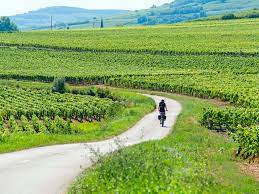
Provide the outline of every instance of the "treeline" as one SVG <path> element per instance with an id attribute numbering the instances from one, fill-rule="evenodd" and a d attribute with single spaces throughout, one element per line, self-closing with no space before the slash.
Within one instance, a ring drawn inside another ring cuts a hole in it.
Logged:
<path id="1" fill-rule="evenodd" d="M 176 8 L 172 8 L 168 10 L 164 11 L 152 11 L 144 15 L 142 15 L 138 18 L 137 23 L 139 24 L 146 25 L 165 24 L 177 23 L 178 22 L 196 19 L 207 16 L 206 12 L 203 8 L 202 6 L 184 6 L 186 7 Z"/>
<path id="2" fill-rule="evenodd" d="M 223 15 L 220 19 L 223 20 L 227 20 L 238 19 L 253 18 L 259 18 L 259 10 L 255 8 L 254 10 L 249 13 L 250 12 L 243 14 L 234 14 L 232 13 Z"/>
<path id="3" fill-rule="evenodd" d="M 13 32 L 18 31 L 18 28 L 15 23 L 11 22 L 10 18 L 8 17 L 0 17 L 0 32 Z"/>

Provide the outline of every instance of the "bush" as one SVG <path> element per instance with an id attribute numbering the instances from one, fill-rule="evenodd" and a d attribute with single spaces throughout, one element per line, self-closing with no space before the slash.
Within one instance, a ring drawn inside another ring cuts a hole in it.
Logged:
<path id="1" fill-rule="evenodd" d="M 227 20 L 236 19 L 237 17 L 233 14 L 228 14 L 224 15 L 220 18 L 223 20 Z"/>
<path id="2" fill-rule="evenodd" d="M 251 14 L 250 14 L 246 17 L 251 18 L 259 18 L 259 13 L 253 13 Z"/>
<path id="3" fill-rule="evenodd" d="M 61 93 L 65 93 L 66 90 L 65 85 L 65 78 L 55 78 L 53 84 L 53 86 L 52 91 L 55 92 Z"/>
<path id="4" fill-rule="evenodd" d="M 88 88 L 86 93 L 88 94 L 86 95 L 92 96 L 96 96 L 96 94 L 93 88 Z"/>

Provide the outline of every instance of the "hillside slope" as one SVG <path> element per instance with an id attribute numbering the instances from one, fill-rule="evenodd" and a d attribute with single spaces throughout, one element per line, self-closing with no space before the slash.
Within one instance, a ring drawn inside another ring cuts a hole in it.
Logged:
<path id="1" fill-rule="evenodd" d="M 132 11 L 118 10 L 88 10 L 80 8 L 64 7 L 51 7 L 11 17 L 12 21 L 16 23 L 21 30 L 40 29 L 50 27 L 50 16 L 53 16 L 54 27 L 58 29 L 67 27 L 68 26 L 74 28 L 86 28 L 93 27 L 93 22 L 98 26 L 102 16 L 104 20 L 105 27 L 116 26 L 148 25 L 165 24 L 169 24 L 191 20 L 228 13 L 233 13 L 246 10 L 250 10 L 255 8 L 259 8 L 259 1 L 255 0 L 176 0 L 158 7 L 154 5 L 149 9 Z"/>
<path id="2" fill-rule="evenodd" d="M 69 23 L 74 24 L 79 23 L 87 23 L 95 17 L 107 17 L 113 15 L 124 14 L 128 12 L 127 10 L 89 10 L 81 8 L 70 7 L 60 6 L 57 6 L 53 7 L 49 7 L 41 9 L 35 11 L 31 11 L 27 13 L 23 14 L 21 14 L 10 17 L 13 22 L 15 22 L 18 26 L 20 30 L 25 30 L 45 28 L 49 26 L 50 26 L 50 18 L 52 15 L 53 19 L 53 25 L 57 27 L 62 27 L 68 25 Z"/>
<path id="3" fill-rule="evenodd" d="M 170 3 L 157 7 L 153 6 L 152 8 L 146 10 L 142 10 L 128 13 L 122 16 L 113 17 L 112 20 L 123 21 L 128 21 L 124 24 L 130 25 L 134 25 L 139 24 L 143 25 L 168 24 L 191 20 L 204 17 L 223 14 L 228 13 L 233 13 L 241 11 L 250 9 L 259 8 L 259 1 L 255 0 L 175 0 L 174 2 Z"/>

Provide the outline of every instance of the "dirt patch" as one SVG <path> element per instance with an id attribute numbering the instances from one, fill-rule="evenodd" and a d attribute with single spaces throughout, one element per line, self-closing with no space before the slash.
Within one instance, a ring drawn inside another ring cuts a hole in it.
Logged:
<path id="1" fill-rule="evenodd" d="M 229 137 L 228 133 L 219 131 L 219 132 L 211 130 L 212 133 L 218 135 L 219 135 L 225 138 L 229 138 L 230 136 Z"/>
<path id="2" fill-rule="evenodd" d="M 230 102 L 223 101 L 219 99 L 209 99 L 208 101 L 213 104 L 219 107 L 224 107 L 231 106 Z"/>
<path id="3" fill-rule="evenodd" d="M 247 174 L 251 175 L 255 177 L 258 182 L 259 180 L 259 163 L 247 163 L 243 164 L 244 163 L 240 164 L 239 165 L 242 171 L 246 173 Z"/>
<path id="4" fill-rule="evenodd" d="M 199 124 L 198 120 L 194 117 L 188 117 L 188 121 L 187 119 L 188 123 L 195 124 Z"/>

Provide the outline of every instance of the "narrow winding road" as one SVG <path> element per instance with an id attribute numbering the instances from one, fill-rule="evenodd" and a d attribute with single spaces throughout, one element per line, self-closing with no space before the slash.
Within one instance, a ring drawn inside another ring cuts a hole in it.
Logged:
<path id="1" fill-rule="evenodd" d="M 62 194 L 66 192 L 69 186 L 73 181 L 85 168 L 89 167 L 94 163 L 93 159 L 96 153 L 103 154 L 110 153 L 125 146 L 129 146 L 143 142 L 153 140 L 158 140 L 163 138 L 168 135 L 181 111 L 181 105 L 177 102 L 173 100 L 158 96 L 149 96 L 152 98 L 158 103 L 163 98 L 166 102 L 169 110 L 167 116 L 166 127 L 162 128 L 159 124 L 157 117 L 158 113 L 155 111 L 147 115 L 134 126 L 124 133 L 114 138 L 100 142 L 75 144 L 59 145 L 37 148 L 16 152 L 4 154 L 0 154 L 0 194 Z"/>

